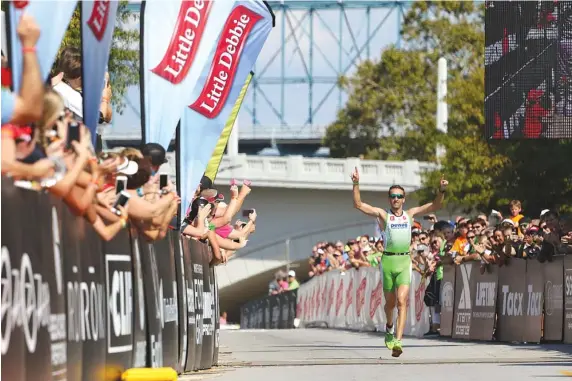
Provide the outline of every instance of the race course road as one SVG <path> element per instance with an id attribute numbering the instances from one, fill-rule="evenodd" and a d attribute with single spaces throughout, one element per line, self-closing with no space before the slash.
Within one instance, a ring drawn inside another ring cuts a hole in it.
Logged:
<path id="1" fill-rule="evenodd" d="M 319 381 L 368 381 L 373 380 L 415 381 L 474 380 L 485 381 L 530 380 L 566 378 L 561 372 L 572 369 L 572 345 L 513 345 L 490 343 L 473 343 L 439 339 L 422 339 L 408 338 L 404 340 L 404 352 L 399 359 L 392 358 L 389 350 L 384 347 L 382 334 L 320 329 L 300 329 L 296 330 L 263 330 L 221 331 L 219 360 L 220 366 L 207 372 L 181 376 L 180 380 L 194 380 L 211 379 L 219 381 L 302 381 L 306 380 Z"/>

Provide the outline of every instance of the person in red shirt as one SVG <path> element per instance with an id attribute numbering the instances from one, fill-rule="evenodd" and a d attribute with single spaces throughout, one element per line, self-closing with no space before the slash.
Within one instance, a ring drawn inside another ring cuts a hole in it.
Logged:
<path id="1" fill-rule="evenodd" d="M 525 105 L 525 118 L 523 134 L 525 138 L 540 138 L 542 131 L 542 118 L 547 117 L 552 113 L 552 110 L 545 108 L 541 103 L 541 99 L 544 94 L 544 90 L 532 89 L 528 93 Z"/>

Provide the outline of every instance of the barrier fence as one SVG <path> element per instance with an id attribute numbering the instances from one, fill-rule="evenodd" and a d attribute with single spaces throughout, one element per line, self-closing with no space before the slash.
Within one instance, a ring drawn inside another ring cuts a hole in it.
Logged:
<path id="1" fill-rule="evenodd" d="M 142 367 L 171 367 L 179 373 L 209 368 L 218 363 L 219 333 L 218 291 L 214 269 L 208 266 L 212 256 L 206 244 L 180 237 L 179 232 L 171 232 L 161 241 L 148 243 L 133 230 L 123 230 L 110 242 L 103 242 L 89 224 L 82 218 L 74 216 L 62 202 L 46 194 L 16 188 L 9 179 L 2 178 L 2 187 L 1 318 L 2 376 L 10 380 L 119 380 L 126 369 Z"/>
<path id="2" fill-rule="evenodd" d="M 258 300 L 252 301 L 241 307 L 241 316 L 240 329 L 287 329 L 294 328 L 294 320 L 296 317 L 296 310 L 297 290 L 294 290 L 275 295 L 271 295 Z"/>
<path id="3" fill-rule="evenodd" d="M 542 340 L 572 343 L 572 256 L 555 256 L 552 262 L 541 263 L 534 260 L 512 259 L 507 266 L 492 268 L 481 275 L 479 262 L 445 266 L 441 287 L 441 335 L 460 339 L 481 340 L 493 340 L 508 342 L 538 342 Z M 296 297 L 296 315 L 302 327 L 322 323 L 329 327 L 360 330 L 384 330 L 385 323 L 383 286 L 380 269 L 367 267 L 344 272 L 334 271 L 313 278 L 298 289 Z M 430 313 L 423 300 L 429 281 L 414 271 L 408 302 L 408 314 L 404 334 L 420 337 L 430 330 Z M 275 295 L 244 305 L 241 312 L 241 328 L 275 328 L 274 315 Z"/>

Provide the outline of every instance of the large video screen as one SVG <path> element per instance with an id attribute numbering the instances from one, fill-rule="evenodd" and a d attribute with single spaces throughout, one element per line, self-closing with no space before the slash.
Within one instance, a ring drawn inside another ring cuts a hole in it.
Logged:
<path id="1" fill-rule="evenodd" d="M 485 22 L 485 109 L 486 121 L 484 130 L 486 139 L 519 139 L 572 138 L 572 1 L 487 1 L 486 5 Z"/>

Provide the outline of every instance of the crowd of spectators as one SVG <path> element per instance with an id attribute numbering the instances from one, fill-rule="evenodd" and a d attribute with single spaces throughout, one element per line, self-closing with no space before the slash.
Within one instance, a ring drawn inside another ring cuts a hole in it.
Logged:
<path id="1" fill-rule="evenodd" d="M 431 309 L 432 325 L 429 335 L 437 333 L 439 328 L 439 293 L 444 264 L 459 265 L 468 261 L 479 261 L 481 274 L 491 270 L 492 265 L 504 266 L 508 264 L 513 257 L 544 262 L 553 260 L 554 255 L 572 254 L 572 219 L 559 216 L 557 212 L 550 210 L 543 210 L 539 216 L 529 217 L 525 215 L 521 202 L 513 199 L 507 207 L 508 212 L 506 216 L 494 209 L 489 216 L 480 214 L 472 218 L 459 216 L 453 221 L 438 220 L 434 214 L 423 217 L 426 227 L 418 221 L 414 221 L 412 228 L 412 240 L 410 248 L 413 269 L 427 279 L 431 279 L 426 291 L 425 302 Z M 345 242 L 339 241 L 334 243 L 320 242 L 313 247 L 309 263 L 311 270 L 308 274 L 310 278 L 334 270 L 343 272 L 362 267 L 376 267 L 380 265 L 384 249 L 384 236 L 374 237 L 363 235 Z"/>
<path id="2" fill-rule="evenodd" d="M 2 176 L 13 179 L 17 186 L 47 192 L 60 199 L 77 215 L 85 218 L 103 240 L 109 241 L 122 229 L 131 224 L 149 241 L 165 238 L 168 228 L 176 228 L 180 198 L 173 183 L 169 181 L 161 181 L 160 166 L 167 162 L 165 148 L 152 142 L 140 148 L 120 148 L 103 153 L 98 144 L 94 147 L 91 133 L 82 123 L 82 75 L 80 50 L 74 47 L 65 47 L 57 60 L 49 86 L 45 86 L 41 76 L 35 47 L 41 32 L 32 17 L 24 13 L 17 28 L 23 48 L 23 74 L 21 90 L 17 94 L 10 91 L 10 75 L 6 57 L 2 53 Z M 230 200 L 227 204 L 223 195 L 214 188 L 211 180 L 204 175 L 193 198 L 181 228 L 181 233 L 194 239 L 210 243 L 213 254 L 213 264 L 224 263 L 237 250 L 245 246 L 249 235 L 255 231 L 256 212 L 252 209 L 245 214 L 247 223 L 239 220 L 232 224 L 232 220 L 251 191 L 250 182 L 245 180 L 240 190 L 234 180 L 230 188 Z M 110 103 L 112 92 L 107 73 L 99 111 L 101 128 L 113 118 Z"/>

